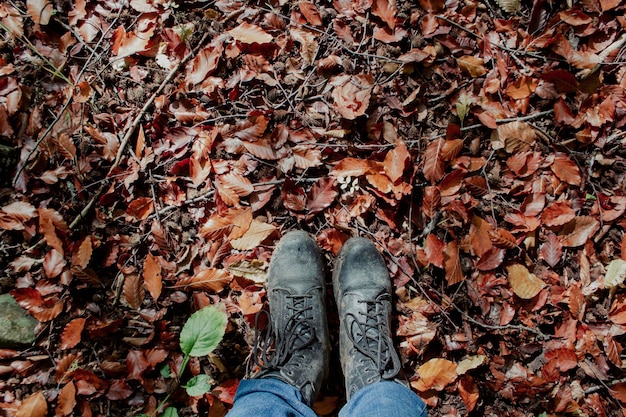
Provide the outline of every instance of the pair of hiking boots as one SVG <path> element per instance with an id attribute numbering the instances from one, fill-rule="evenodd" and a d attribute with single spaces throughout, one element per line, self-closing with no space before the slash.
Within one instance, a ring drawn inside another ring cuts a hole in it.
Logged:
<path id="1" fill-rule="evenodd" d="M 267 286 L 270 309 L 268 329 L 264 338 L 256 337 L 253 355 L 256 365 L 261 368 L 252 378 L 276 378 L 299 389 L 307 405 L 312 405 L 328 372 L 329 356 L 329 340 L 326 316 L 325 283 L 321 254 L 316 242 L 308 233 L 301 231 L 291 231 L 283 237 L 274 251 L 269 268 Z M 384 380 L 394 380 L 401 367 L 400 360 L 392 342 L 390 329 L 391 311 L 391 284 L 384 260 L 370 240 L 362 238 L 351 238 L 343 246 L 336 260 L 333 276 L 334 293 L 341 323 L 339 340 L 341 361 L 348 399 L 357 391 L 367 385 Z"/>

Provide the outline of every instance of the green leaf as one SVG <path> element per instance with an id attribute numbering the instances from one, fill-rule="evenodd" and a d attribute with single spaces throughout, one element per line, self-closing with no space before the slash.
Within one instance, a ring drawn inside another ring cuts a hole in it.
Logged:
<path id="1" fill-rule="evenodd" d="M 211 387 L 209 380 L 209 376 L 205 374 L 199 374 L 189 380 L 187 384 L 183 386 L 186 390 L 187 394 L 192 397 L 201 396 L 210 391 Z"/>
<path id="2" fill-rule="evenodd" d="M 164 364 L 160 369 L 160 375 L 164 378 L 171 378 L 172 376 L 171 368 L 170 368 L 169 364 Z"/>
<path id="3" fill-rule="evenodd" d="M 168 407 L 163 413 L 161 416 L 164 417 L 178 417 L 177 409 L 174 407 Z"/>
<path id="4" fill-rule="evenodd" d="M 206 355 L 214 350 L 218 346 L 224 335 L 227 323 L 227 315 L 223 308 L 212 305 L 204 308 L 193 313 L 184 326 L 181 332 L 180 339 L 181 350 L 187 355 L 196 357 Z"/>

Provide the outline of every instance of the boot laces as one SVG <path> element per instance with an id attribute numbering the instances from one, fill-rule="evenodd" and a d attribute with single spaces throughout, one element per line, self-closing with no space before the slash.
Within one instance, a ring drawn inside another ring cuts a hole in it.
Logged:
<path id="1" fill-rule="evenodd" d="M 388 324 L 388 311 L 385 307 L 384 303 L 389 302 L 388 297 L 383 294 L 374 300 L 359 300 L 358 302 L 366 305 L 366 311 L 357 312 L 362 319 L 361 321 L 354 313 L 348 313 L 346 323 L 348 331 L 346 332 L 347 336 L 357 350 L 371 360 L 369 364 L 373 364 L 377 373 L 384 379 L 390 379 L 397 375 L 400 370 L 401 365 L 400 360 L 393 345 Z"/>
<path id="2" fill-rule="evenodd" d="M 312 307 L 309 301 L 312 297 L 309 293 L 304 295 L 286 295 L 287 302 L 284 320 L 284 329 L 276 328 L 272 321 L 270 313 L 264 310 L 260 311 L 255 318 L 255 339 L 253 351 L 254 364 L 261 368 L 261 373 L 278 370 L 293 358 L 305 358 L 301 355 L 293 355 L 306 348 L 315 341 L 315 329 L 312 323 L 311 311 Z M 264 337 L 259 334 L 259 318 L 262 314 L 268 319 L 268 327 Z"/>

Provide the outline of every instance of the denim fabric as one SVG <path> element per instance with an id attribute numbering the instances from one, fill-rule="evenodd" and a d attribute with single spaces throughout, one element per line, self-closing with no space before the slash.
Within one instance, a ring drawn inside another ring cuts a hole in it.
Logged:
<path id="1" fill-rule="evenodd" d="M 316 417 L 315 412 L 303 402 L 301 393 L 294 387 L 276 379 L 266 378 L 241 381 L 236 394 L 233 409 L 228 413 L 228 417 Z M 409 389 L 395 382 L 385 381 L 367 386 L 356 392 L 340 412 L 339 417 L 427 417 L 425 405 L 419 397 Z"/>

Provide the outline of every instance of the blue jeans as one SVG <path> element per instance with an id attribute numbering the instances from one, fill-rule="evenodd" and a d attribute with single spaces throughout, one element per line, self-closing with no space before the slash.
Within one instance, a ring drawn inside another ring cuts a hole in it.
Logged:
<path id="1" fill-rule="evenodd" d="M 277 379 L 260 379 L 242 380 L 237 390 L 232 410 L 228 413 L 228 417 L 316 417 L 315 412 L 303 402 L 302 395 L 298 389 Z M 395 382 L 383 381 L 365 387 L 356 392 L 342 409 L 339 414 L 340 417 L 397 417 L 403 416 L 427 417 L 425 405 L 419 397 L 409 389 Z"/>

